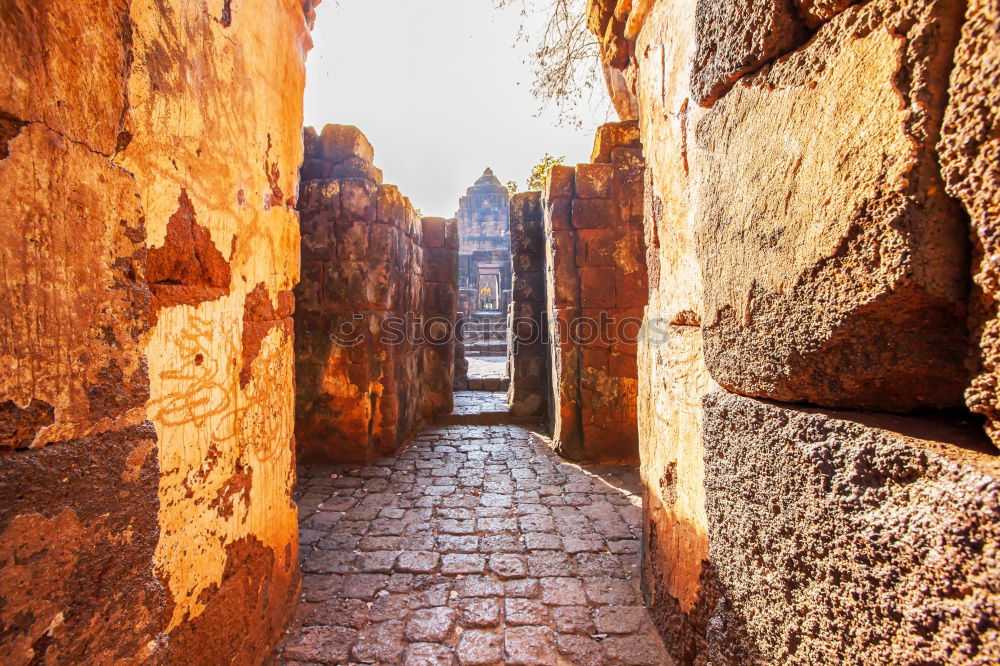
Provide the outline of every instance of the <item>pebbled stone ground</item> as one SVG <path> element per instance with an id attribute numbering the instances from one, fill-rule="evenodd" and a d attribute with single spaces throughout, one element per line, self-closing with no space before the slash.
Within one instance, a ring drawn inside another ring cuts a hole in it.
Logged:
<path id="1" fill-rule="evenodd" d="M 377 461 L 372 467 L 300 467 L 296 496 L 300 511 L 303 600 L 296 619 L 274 657 L 279 664 L 528 665 L 662 665 L 671 663 L 642 603 L 638 579 L 641 502 L 637 471 L 621 467 L 579 467 L 554 456 L 541 435 L 517 425 L 458 425 L 428 429 L 396 457 Z"/>

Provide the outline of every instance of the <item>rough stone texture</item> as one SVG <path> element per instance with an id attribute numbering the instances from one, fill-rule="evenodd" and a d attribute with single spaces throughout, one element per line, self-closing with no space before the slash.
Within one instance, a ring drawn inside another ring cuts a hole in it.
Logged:
<path id="1" fill-rule="evenodd" d="M 792 610 L 783 597 L 753 597 L 737 616 L 725 596 L 728 581 L 739 581 L 741 595 L 764 594 L 782 576 L 802 576 L 790 554 L 761 563 L 751 557 L 777 540 L 841 527 L 837 518 L 782 519 L 783 532 L 775 535 L 773 506 L 801 506 L 810 495 L 776 479 L 768 460 L 787 445 L 785 437 L 724 415 L 705 422 L 701 397 L 718 387 L 705 366 L 702 329 L 713 324 L 721 297 L 749 283 L 753 299 L 728 298 L 753 350 L 705 330 L 711 353 L 726 355 L 726 372 L 741 372 L 740 391 L 773 370 L 755 359 L 782 349 L 792 333 L 823 330 L 810 324 L 810 316 L 848 330 L 842 343 L 857 350 L 857 361 L 846 364 L 817 344 L 798 351 L 830 364 L 825 385 L 799 365 L 786 376 L 811 390 L 810 396 L 784 394 L 785 399 L 824 399 L 885 409 L 920 408 L 917 392 L 947 394 L 935 404 L 954 405 L 963 384 L 966 243 L 960 213 L 943 196 L 933 154 L 962 3 L 798 1 L 794 3 L 686 3 L 654 0 L 619 4 L 615 16 L 629 16 L 623 29 L 610 18 L 596 32 L 607 62 L 616 48 L 608 34 L 634 41 L 628 61 L 616 68 L 637 100 L 647 172 L 645 226 L 650 297 L 645 317 L 649 336 L 640 340 L 638 413 L 644 501 L 643 590 L 652 617 L 676 660 L 685 663 L 802 663 L 866 661 L 856 647 L 862 638 L 890 628 L 895 609 L 915 615 L 923 600 L 913 589 L 904 602 L 864 604 L 837 587 L 816 592 L 817 616 L 835 604 L 834 621 L 847 638 L 829 639 L 827 652 L 757 655 L 741 621 L 748 617 L 773 646 L 788 636 L 790 649 L 817 632 L 800 621 L 808 600 Z M 952 195 L 990 202 L 989 175 L 968 177 L 992 125 L 992 79 L 984 53 L 996 40 L 994 17 L 979 4 L 970 7 L 965 50 L 956 52 L 948 119 L 939 151 Z M 710 531 L 705 487 L 738 466 L 749 450 L 760 465 L 752 482 L 760 489 L 733 513 L 755 511 L 734 547 L 723 502 L 739 502 L 732 492 L 718 492 Z M 945 631 L 931 663 L 987 663 L 996 659 L 987 653 L 979 660 L 957 650 L 995 643 L 996 610 L 973 631 Z M 895 663 L 919 661 L 929 653 L 905 653 L 933 628 L 894 629 L 895 649 L 876 643 Z M 995 484 L 956 500 L 953 515 L 972 516 L 995 500 Z M 797 306 L 765 319 L 759 291 L 774 275 L 772 293 Z M 988 610 L 993 587 L 979 579 L 953 597 Z M 913 539 L 929 538 L 947 528 L 929 516 L 909 527 Z M 717 78 L 727 57 L 731 65 L 761 70 L 738 81 Z M 882 258 L 874 271 L 856 260 L 853 274 L 846 260 L 879 251 Z M 852 376 L 870 367 L 882 373 L 884 389 Z M 831 231 L 831 259 L 820 265 L 817 239 Z M 698 105 L 699 93 L 721 83 L 711 110 Z M 732 452 L 720 443 L 714 463 L 706 458 L 706 442 L 733 441 Z M 786 39 L 804 28 L 819 29 L 813 41 Z M 788 231 L 813 218 L 814 236 Z M 726 559 L 718 557 L 716 533 L 728 539 Z M 816 283 L 811 306 L 801 286 Z M 804 545 L 792 552 L 823 553 L 818 546 Z M 837 648 L 837 639 L 852 645 L 852 654 Z M 957 557 L 974 568 L 975 555 Z"/>
<path id="2" fill-rule="evenodd" d="M 995 585 L 1000 576 L 1000 466 L 995 455 L 984 454 L 985 438 L 974 429 L 931 420 L 796 408 L 717 391 L 707 396 L 704 434 L 708 517 L 712 558 L 726 596 L 712 619 L 717 646 L 732 652 L 741 647 L 745 656 L 737 663 L 996 663 L 1000 658 L 1000 596 Z"/>
<path id="3" fill-rule="evenodd" d="M 639 112 L 638 103 L 635 96 L 629 87 L 628 81 L 620 70 L 602 61 L 602 73 L 613 105 L 621 121 L 634 121 L 639 119 Z"/>
<path id="4" fill-rule="evenodd" d="M 303 533 L 314 534 L 302 553 L 304 602 L 275 660 L 279 664 L 308 663 L 532 664 L 556 666 L 643 664 L 669 666 L 672 662 L 641 603 L 637 582 L 640 488 L 635 469 L 616 466 L 576 466 L 556 457 L 544 437 L 522 427 L 505 424 L 489 426 L 462 425 L 427 429 L 405 450 L 370 467 L 300 466 L 296 493 Z M 592 544 L 591 552 L 577 552 L 583 542 Z"/>
<path id="5" fill-rule="evenodd" d="M 616 148 L 643 148 L 640 139 L 640 127 L 637 121 L 631 122 L 605 123 L 596 130 L 591 157 L 591 162 L 595 164 L 603 164 L 610 163 L 612 150 Z"/>
<path id="6" fill-rule="evenodd" d="M 978 352 L 975 365 L 977 371 L 966 394 L 966 401 L 971 410 L 986 416 L 986 429 L 996 444 L 1000 445 L 1000 323 L 997 313 L 997 302 L 1000 297 L 1000 146 L 997 128 L 1000 123 L 1000 2 L 985 0 L 968 2 L 967 17 L 955 55 L 955 65 L 951 75 L 949 104 L 946 111 L 939 149 L 942 168 L 948 192 L 961 201 L 969 215 L 973 231 L 973 269 L 975 285 L 978 291 L 970 305 L 971 327 Z"/>
<path id="7" fill-rule="evenodd" d="M 598 40 L 602 69 L 609 95 L 621 121 L 637 121 L 642 114 L 638 103 L 637 76 L 638 72 L 635 42 L 646 16 L 656 0 L 621 0 L 617 3 L 603 0 L 587 2 L 586 12 L 588 27 Z"/>
<path id="8" fill-rule="evenodd" d="M 712 581 L 705 511 L 701 397 L 714 385 L 703 360 L 701 331 L 702 281 L 695 243 L 695 210 L 690 173 L 695 155 L 688 142 L 702 109 L 691 102 L 690 75 L 694 62 L 695 3 L 659 3 L 649 12 L 637 41 L 640 104 L 643 109 L 640 126 L 647 163 L 644 218 L 649 294 L 645 323 L 648 334 L 640 340 L 638 355 L 639 377 L 638 418 L 644 499 L 643 536 L 643 590 L 650 612 L 673 656 L 680 662 L 691 663 L 704 651 L 708 620 L 717 600 Z"/>
<path id="9" fill-rule="evenodd" d="M 454 392 L 456 339 L 455 334 L 458 303 L 458 277 L 456 260 L 459 240 L 457 219 L 423 218 L 424 267 L 424 330 L 427 335 L 423 349 L 424 360 L 423 383 L 424 390 L 423 405 L 423 417 L 430 421 L 439 415 L 451 413 L 454 405 Z"/>
<path id="10" fill-rule="evenodd" d="M 131 8 L 134 59 L 127 93 L 133 114 L 130 143 L 120 135 L 117 162 L 142 184 L 149 252 L 170 244 L 170 221 L 188 197 L 194 217 L 230 266 L 231 282 L 226 295 L 194 305 L 186 303 L 159 309 L 147 349 L 151 389 L 147 411 L 158 433 L 160 537 L 154 565 L 173 601 L 168 624 L 172 661 L 257 660 L 271 648 L 295 602 L 298 590 L 296 512 L 289 499 L 293 478 L 292 393 L 293 373 L 289 291 L 298 279 L 298 224 L 293 206 L 301 151 L 301 94 L 304 84 L 303 54 L 310 44 L 307 29 L 309 3 L 285 2 L 278 8 L 263 2 L 242 4 L 223 22 L 224 4 Z M 262 95 L 251 82 L 281 80 L 281 87 Z M 276 46 L 264 54 L 253 46 L 263 41 Z M 255 20 L 263 11 L 273 18 L 265 24 Z M 199 86 L 190 85 L 193 72 L 199 72 Z M 198 115 L 182 111 L 198 107 Z"/>
<path id="11" fill-rule="evenodd" d="M 968 284 L 966 228 L 958 209 L 943 189 L 934 151 L 944 107 L 948 66 L 962 16 L 958 3 L 911 0 L 897 3 L 886 0 L 851 8 L 823 26 L 808 46 L 774 63 L 768 70 L 740 82 L 697 123 L 696 140 L 703 157 L 697 161 L 697 234 L 703 273 L 705 358 L 714 378 L 730 390 L 746 394 L 839 407 L 901 411 L 959 405 L 966 380 L 964 322 Z"/>
<path id="12" fill-rule="evenodd" d="M 468 376 L 469 362 L 465 353 L 465 339 L 464 330 L 467 324 L 464 314 L 465 308 L 461 303 L 462 298 L 461 291 L 459 296 L 460 302 L 459 309 L 456 315 L 456 332 L 454 346 L 455 347 L 454 354 L 455 363 L 454 368 L 454 378 L 453 387 L 455 391 L 468 390 Z"/>
<path id="13" fill-rule="evenodd" d="M 510 382 L 508 398 L 511 414 L 519 417 L 544 416 L 547 408 L 547 369 L 548 351 L 542 337 L 545 307 L 545 241 L 540 192 L 528 192 L 514 195 L 511 200 L 510 227 L 513 276 L 510 335 Z"/>
<path id="14" fill-rule="evenodd" d="M 292 477 L 291 341 L 287 327 L 287 292 L 298 278 L 296 215 L 284 193 L 294 193 L 301 154 L 301 100 L 312 3 L 246 1 L 233 11 L 228 2 L 144 4 L 107 0 L 79 8 L 66 2 L 10 2 L 0 13 L 0 189 L 4 189 L 0 408 L 4 418 L 0 483 L 0 623 L 4 628 L 0 659 L 5 663 L 251 663 L 265 658 L 295 604 L 298 589 L 296 511 L 290 500 Z"/>
<path id="15" fill-rule="evenodd" d="M 612 131 L 600 131 L 595 152 L 608 157 L 602 163 L 571 168 L 555 166 L 549 173 L 541 201 L 545 236 L 545 292 L 549 347 L 548 421 L 558 453 L 575 460 L 634 461 L 638 455 L 636 416 L 637 380 L 636 359 L 637 339 L 648 294 L 642 230 L 643 183 L 644 164 L 641 150 L 630 147 L 635 140 L 635 123 L 614 125 Z M 609 145 L 616 137 L 626 142 L 626 148 Z"/>
<path id="16" fill-rule="evenodd" d="M 372 165 L 374 161 L 374 150 L 367 138 L 357 127 L 351 126 L 327 124 L 318 136 L 319 153 L 306 156 L 310 159 L 321 159 L 336 165 L 355 158 Z"/>
<path id="17" fill-rule="evenodd" d="M 792 50 L 805 42 L 809 34 L 800 20 L 792 0 L 697 0 L 694 29 L 696 53 L 690 72 L 690 87 L 695 103 L 709 107 L 743 75 L 755 71 L 769 61 Z"/>
<path id="18" fill-rule="evenodd" d="M 154 571 L 153 558 L 159 533 L 157 522 L 157 486 L 160 475 L 155 453 L 156 432 L 148 422 L 77 439 L 71 439 L 32 451 L 6 452 L 0 470 L 0 497 L 4 497 L 0 518 L 0 594 L 4 603 L 0 618 L 5 631 L 0 656 L 5 665 L 52 662 L 81 663 L 94 659 L 135 661 L 162 660 L 164 655 L 151 641 L 166 625 L 167 596 Z M 117 535 L 129 532 L 132 539 L 122 544 Z M 107 487 L 117 488 L 113 502 L 107 496 Z M 109 624 L 94 626 L 95 618 L 101 618 Z"/>
<path id="19" fill-rule="evenodd" d="M 794 0 L 794 3 L 804 23 L 811 28 L 815 28 L 832 18 L 852 5 L 857 3 L 859 0 Z"/>
<path id="20" fill-rule="evenodd" d="M 296 289 L 296 440 L 302 460 L 321 462 L 369 461 L 393 452 L 412 437 L 424 420 L 451 410 L 453 346 L 424 343 L 441 335 L 450 342 L 451 330 L 436 330 L 453 326 L 456 298 L 458 240 L 455 223 L 437 218 L 419 219 L 409 200 L 401 195 L 396 187 L 358 178 L 305 180 L 305 166 L 298 207 L 302 226 L 302 281 Z M 326 155 L 365 157 L 370 153 L 367 141 L 350 127 L 328 132 L 329 126 L 317 140 L 308 138 L 316 132 L 306 128 L 306 145 L 315 145 L 321 153 L 306 153 L 306 164 L 326 160 Z M 437 327 L 430 317 L 445 319 Z M 428 317 L 414 319 L 414 312 Z"/>

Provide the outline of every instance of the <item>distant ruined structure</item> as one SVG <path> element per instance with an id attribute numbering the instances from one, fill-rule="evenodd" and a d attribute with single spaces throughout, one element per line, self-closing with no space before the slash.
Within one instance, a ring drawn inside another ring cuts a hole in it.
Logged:
<path id="1" fill-rule="evenodd" d="M 482 175 L 460 200 L 457 215 L 459 235 L 459 270 L 460 310 L 465 322 L 463 329 L 466 335 L 465 353 L 473 354 L 502 355 L 506 353 L 505 328 L 511 288 L 510 208 L 509 193 L 496 177 L 491 168 L 487 168 Z"/>
<path id="2" fill-rule="evenodd" d="M 460 276 L 459 281 L 464 307 L 471 311 L 488 311 L 505 312 L 510 286 L 510 227 L 509 193 L 496 177 L 491 169 L 487 168 L 484 173 L 460 200 L 456 216 L 458 221 Z"/>

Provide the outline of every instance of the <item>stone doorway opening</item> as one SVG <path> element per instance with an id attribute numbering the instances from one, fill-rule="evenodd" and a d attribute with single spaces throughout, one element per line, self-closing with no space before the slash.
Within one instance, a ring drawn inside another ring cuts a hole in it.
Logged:
<path id="1" fill-rule="evenodd" d="M 459 345 L 456 364 L 455 389 L 459 391 L 506 392 L 510 383 L 508 338 L 508 311 L 511 300 L 512 276 L 510 234 L 510 195 L 491 169 L 487 168 L 460 200 L 456 215 L 459 238 L 459 309 L 458 313 Z"/>

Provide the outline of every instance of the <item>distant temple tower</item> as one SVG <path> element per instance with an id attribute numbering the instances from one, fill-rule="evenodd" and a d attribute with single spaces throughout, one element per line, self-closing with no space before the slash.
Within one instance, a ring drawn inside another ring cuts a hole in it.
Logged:
<path id="1" fill-rule="evenodd" d="M 459 201 L 457 215 L 460 239 L 460 252 L 467 253 L 480 250 L 509 250 L 509 195 L 507 190 L 495 176 L 491 168 L 487 168 L 484 173 Z"/>
<path id="2" fill-rule="evenodd" d="M 509 193 L 488 167 L 483 174 L 460 200 L 457 214 L 459 237 L 459 266 L 460 310 L 467 320 L 480 327 L 467 329 L 469 353 L 506 354 L 506 320 L 511 288 L 511 266 Z"/>
<path id="3" fill-rule="evenodd" d="M 511 265 L 509 217 L 509 193 L 496 177 L 491 169 L 487 168 L 483 174 L 460 200 L 456 217 L 458 221 L 460 252 L 460 271 L 459 284 L 462 291 L 464 309 L 469 313 L 477 311 L 506 313 L 511 286 Z"/>

